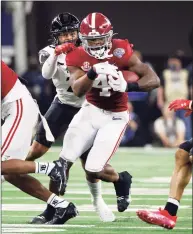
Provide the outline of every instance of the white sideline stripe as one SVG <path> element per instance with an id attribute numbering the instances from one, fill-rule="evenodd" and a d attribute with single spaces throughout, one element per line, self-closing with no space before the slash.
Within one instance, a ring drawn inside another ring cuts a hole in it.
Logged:
<path id="1" fill-rule="evenodd" d="M 168 195 L 169 191 L 169 188 L 165 189 L 167 188 L 160 189 L 162 188 L 155 189 L 151 188 L 131 188 L 131 194 L 134 195 Z M 69 190 L 65 193 L 68 194 L 84 194 L 89 194 L 91 193 L 87 190 L 78 190 L 72 189 L 74 190 Z M 115 195 L 115 191 L 112 189 L 103 189 L 103 194 L 111 195 Z M 15 187 L 10 187 L 12 188 L 7 188 L 4 190 L 2 187 L 2 191 L 5 191 L 21 191 Z M 183 195 L 192 195 L 192 189 L 186 189 Z"/>
<path id="2" fill-rule="evenodd" d="M 46 229 L 49 233 L 51 231 L 49 230 L 55 231 L 59 230 L 62 231 L 66 229 L 58 229 L 56 228 L 59 227 L 61 228 L 61 225 L 41 225 L 41 229 L 38 225 L 38 228 L 37 225 L 25 224 L 2 224 L 2 227 L 5 228 L 14 227 L 12 228 L 25 228 L 29 230 L 30 226 L 32 228 L 37 228 L 34 230 L 40 230 L 37 232 L 41 232 L 42 228 L 48 228 Z M 153 227 L 151 226 L 147 227 L 141 226 L 143 227 L 137 226 L 131 226 L 119 227 L 121 226 L 114 227 L 110 226 L 106 227 L 99 227 L 95 225 L 70 225 L 64 224 L 64 227 L 67 228 L 73 228 L 77 227 L 82 228 L 91 228 L 96 227 L 98 229 L 149 229 L 164 229 L 161 227 Z M 175 227 L 174 231 L 175 230 L 192 230 L 192 228 L 190 227 L 185 227 L 183 228 L 179 227 Z M 54 229 L 50 229 L 50 228 L 54 228 Z M 15 231 L 17 229 L 13 230 Z"/>
<path id="3" fill-rule="evenodd" d="M 2 211 L 41 211 L 46 208 L 46 204 L 2 204 Z M 147 209 L 156 210 L 159 208 L 157 207 L 162 207 L 162 205 L 152 205 L 154 206 L 146 205 L 130 205 L 130 207 L 124 212 L 129 212 L 136 211 L 140 209 Z M 78 205 L 77 208 L 80 211 L 94 212 L 95 211 L 93 205 L 87 204 L 85 205 Z M 113 211 L 117 211 L 117 206 L 115 205 L 109 205 L 108 207 Z M 181 208 L 179 209 L 192 209 L 191 206 L 183 205 L 179 207 Z"/>
<path id="4" fill-rule="evenodd" d="M 4 197 L 3 196 L 2 201 L 7 200 L 25 200 L 23 199 L 28 200 L 36 200 L 36 198 L 32 197 Z M 167 198 L 146 198 L 142 197 L 144 198 L 132 198 L 132 201 L 144 201 L 145 198 L 145 200 L 154 201 L 167 201 Z M 89 200 L 89 201 L 91 200 L 90 197 L 83 197 L 69 196 L 65 196 L 65 199 L 82 200 Z M 182 201 L 192 201 L 192 198 L 182 198 L 181 202 Z M 103 199 L 107 200 L 111 200 L 114 198 L 110 197 L 106 197 Z"/>

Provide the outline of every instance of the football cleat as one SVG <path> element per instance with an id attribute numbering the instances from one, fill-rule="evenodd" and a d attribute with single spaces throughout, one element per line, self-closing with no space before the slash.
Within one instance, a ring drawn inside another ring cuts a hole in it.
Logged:
<path id="1" fill-rule="evenodd" d="M 59 194 L 62 194 L 62 196 L 65 192 L 67 180 L 66 173 L 66 166 L 67 168 L 66 164 L 65 159 L 64 161 L 61 157 L 60 159 L 53 162 L 55 165 L 54 167 L 48 175 L 51 179 L 53 181 L 54 181 L 58 189 Z"/>
<path id="2" fill-rule="evenodd" d="M 77 216 L 78 214 L 77 208 L 76 208 L 74 204 L 70 202 L 66 208 L 64 208 L 60 207 L 56 208 L 56 210 L 55 214 L 52 219 L 49 222 L 45 223 L 49 225 L 58 224 L 63 224 L 69 220 L 70 219 Z"/>
<path id="3" fill-rule="evenodd" d="M 176 224 L 177 216 L 171 216 L 168 212 L 167 210 L 162 210 L 161 208 L 157 211 L 139 210 L 136 212 L 139 218 L 144 221 L 150 224 L 158 225 L 159 226 L 163 227 L 167 229 L 172 229 L 174 228 Z"/>
<path id="4" fill-rule="evenodd" d="M 51 207 L 53 206 L 48 205 L 46 209 L 45 211 L 44 209 L 44 212 L 37 216 L 33 218 L 31 222 L 29 223 L 32 224 L 44 224 L 51 220 L 53 217 L 55 213 L 55 208 Z"/>
<path id="5" fill-rule="evenodd" d="M 117 207 L 119 212 L 123 212 L 127 209 L 131 202 L 131 196 L 130 195 L 128 196 L 123 196 L 117 197 Z"/>
<path id="6" fill-rule="evenodd" d="M 101 221 L 106 222 L 112 222 L 116 220 L 114 219 L 116 219 L 114 214 L 113 213 L 109 208 L 102 198 L 98 199 L 98 200 L 93 202 L 93 207 L 94 205 L 95 210 L 99 216 L 101 220 Z"/>
<path id="7" fill-rule="evenodd" d="M 124 212 L 128 207 L 131 201 L 130 193 L 130 189 L 132 181 L 132 176 L 126 171 L 119 173 L 119 179 L 118 181 L 114 183 L 115 191 L 116 189 L 117 201 L 117 208 L 119 212 Z"/>
<path id="8" fill-rule="evenodd" d="M 46 209 L 45 208 L 44 212 L 32 219 L 33 220 L 29 223 L 32 224 L 44 224 L 51 220 L 52 219 L 53 219 L 55 212 L 55 208 L 51 207 L 53 206 L 48 205 Z"/>

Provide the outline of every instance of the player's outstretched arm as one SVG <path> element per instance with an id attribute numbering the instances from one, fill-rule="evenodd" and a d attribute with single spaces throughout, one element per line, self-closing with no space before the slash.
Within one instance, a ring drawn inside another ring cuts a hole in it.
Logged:
<path id="1" fill-rule="evenodd" d="M 133 54 L 129 60 L 128 66 L 130 71 L 135 72 L 140 78 L 138 82 L 139 90 L 144 91 L 150 91 L 160 86 L 160 79 L 150 66 L 140 61 L 137 56 Z"/>

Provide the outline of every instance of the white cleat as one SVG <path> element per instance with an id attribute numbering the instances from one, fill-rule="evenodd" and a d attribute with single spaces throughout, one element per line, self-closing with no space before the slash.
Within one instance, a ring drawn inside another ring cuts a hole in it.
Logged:
<path id="1" fill-rule="evenodd" d="M 116 218 L 112 211 L 111 211 L 107 205 L 102 198 L 101 198 L 97 200 L 93 202 L 93 203 L 95 210 L 98 214 L 101 220 L 101 221 L 106 222 L 111 222 L 115 221 Z"/>

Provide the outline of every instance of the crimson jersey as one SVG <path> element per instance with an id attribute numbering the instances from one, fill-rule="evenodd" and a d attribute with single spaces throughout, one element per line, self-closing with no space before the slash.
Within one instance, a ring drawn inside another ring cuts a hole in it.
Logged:
<path id="1" fill-rule="evenodd" d="M 8 94 L 15 84 L 18 78 L 18 75 L 2 61 L 1 62 L 1 80 L 2 84 L 1 82 L 2 88 L 1 93 L 2 99 Z"/>
<path id="2" fill-rule="evenodd" d="M 127 40 L 116 39 L 112 39 L 112 47 L 110 52 L 113 56 L 107 59 L 99 60 L 89 55 L 83 48 L 84 47 L 79 47 L 75 50 L 68 54 L 66 58 L 66 62 L 67 66 L 73 66 L 81 68 L 82 70 L 86 72 L 94 65 L 98 63 L 108 61 L 108 63 L 117 66 L 121 70 L 128 70 L 128 62 L 131 56 L 133 51 L 132 46 Z M 108 84 L 107 76 L 100 74 L 94 81 L 92 89 L 86 94 L 86 98 L 88 102 L 102 109 L 114 112 L 119 112 L 127 110 L 127 106 L 128 98 L 127 93 L 123 93 L 114 91 L 111 88 Z"/>

